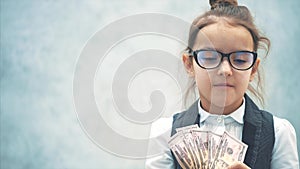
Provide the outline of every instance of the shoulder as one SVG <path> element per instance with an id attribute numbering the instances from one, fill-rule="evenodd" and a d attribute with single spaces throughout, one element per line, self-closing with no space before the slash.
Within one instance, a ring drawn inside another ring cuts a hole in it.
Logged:
<path id="1" fill-rule="evenodd" d="M 183 111 L 178 113 L 177 113 L 173 115 L 173 122 L 180 119 L 184 118 L 185 114 L 186 116 L 187 111 Z"/>
<path id="2" fill-rule="evenodd" d="M 173 117 L 173 126 L 176 127 L 181 127 L 193 124 L 195 124 L 195 120 L 196 120 L 199 114 L 198 109 L 198 104 L 199 100 L 196 100 L 188 109 L 179 113 L 174 114 Z"/>
<path id="3" fill-rule="evenodd" d="M 283 118 L 278 118 L 280 117 L 275 116 L 268 112 L 263 110 L 260 110 L 262 117 L 264 122 L 268 123 L 269 126 L 272 125 L 271 127 L 274 127 L 273 132 L 274 130 L 275 142 L 277 139 L 277 141 L 281 139 L 278 139 L 285 136 L 283 135 L 288 135 L 291 137 L 296 137 L 296 133 L 294 128 L 292 124 L 287 120 Z M 263 126 L 264 128 L 266 124 L 263 124 Z"/>
<path id="4" fill-rule="evenodd" d="M 288 120 L 274 116 L 273 115 L 274 122 L 275 142 L 272 154 L 271 168 L 274 169 L 290 168 L 297 169 L 299 168 L 299 162 L 298 157 L 297 144 L 296 133 L 294 128 L 290 122 Z"/>
<path id="5" fill-rule="evenodd" d="M 297 135 L 296 134 L 295 130 L 293 126 L 288 120 L 274 116 L 273 115 L 274 124 L 274 128 L 275 134 L 278 133 L 276 134 L 280 133 L 284 134 L 285 132 L 289 133 L 293 135 Z"/>
<path id="6" fill-rule="evenodd" d="M 160 118 L 152 123 L 151 126 L 150 138 L 151 137 L 155 137 L 159 135 L 169 133 L 169 136 L 171 136 L 171 132 L 174 125 L 174 123 L 176 123 L 175 126 L 177 126 L 179 122 L 184 119 L 187 113 L 187 110 L 184 111 L 173 114 L 174 115 L 170 117 L 166 117 Z"/>
<path id="7" fill-rule="evenodd" d="M 171 117 L 163 117 L 165 118 L 161 118 L 152 123 L 151 128 L 151 132 L 150 137 L 156 137 L 165 133 L 171 130 L 172 126 L 172 124 L 173 118 Z M 169 133 L 168 135 L 170 135 Z"/>

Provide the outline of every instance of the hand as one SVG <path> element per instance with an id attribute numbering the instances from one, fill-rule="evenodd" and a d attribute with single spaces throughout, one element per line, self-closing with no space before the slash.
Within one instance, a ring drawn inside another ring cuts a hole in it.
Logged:
<path id="1" fill-rule="evenodd" d="M 227 168 L 229 169 L 252 169 L 243 163 L 239 162 L 238 162 L 236 163 L 235 163 L 232 165 Z"/>

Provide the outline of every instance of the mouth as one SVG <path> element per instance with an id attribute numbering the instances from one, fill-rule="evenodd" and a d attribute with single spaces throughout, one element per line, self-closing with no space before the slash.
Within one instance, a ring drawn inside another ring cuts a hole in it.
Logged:
<path id="1" fill-rule="evenodd" d="M 235 87 L 231 84 L 225 83 L 218 83 L 213 85 L 215 87 Z"/>

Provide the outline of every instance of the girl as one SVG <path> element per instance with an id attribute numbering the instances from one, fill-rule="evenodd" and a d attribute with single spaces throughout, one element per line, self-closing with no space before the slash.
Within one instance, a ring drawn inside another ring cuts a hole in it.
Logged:
<path id="1" fill-rule="evenodd" d="M 261 76 L 259 72 L 260 59 L 256 53 L 259 47 L 264 47 L 268 54 L 270 43 L 266 37 L 261 36 L 253 22 L 253 18 L 246 6 L 238 6 L 236 0 L 210 0 L 211 10 L 194 20 L 190 30 L 187 51 L 182 58 L 185 67 L 189 75 L 193 80 L 192 84 L 196 85 L 200 97 L 188 110 L 174 115 L 171 121 L 164 121 L 163 124 L 155 124 L 160 127 L 168 125 L 172 126 L 168 137 L 157 140 L 157 145 L 164 150 L 164 154 L 157 156 L 146 161 L 146 168 L 181 168 L 168 147 L 167 140 L 177 132 L 174 129 L 194 124 L 198 124 L 200 128 L 216 132 L 221 131 L 226 131 L 248 145 L 248 149 L 245 158 L 244 163 L 236 163 L 228 168 L 281 169 L 299 169 L 296 138 L 295 131 L 292 125 L 286 120 L 278 118 L 267 112 L 259 109 L 246 93 L 247 89 L 263 103 L 263 98 L 261 92 L 262 87 L 260 81 Z M 258 82 L 254 88 L 251 83 L 254 79 Z"/>

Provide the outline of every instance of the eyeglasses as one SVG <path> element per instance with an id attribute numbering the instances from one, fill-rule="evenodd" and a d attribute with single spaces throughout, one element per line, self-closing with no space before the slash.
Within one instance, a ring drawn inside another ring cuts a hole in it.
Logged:
<path id="1" fill-rule="evenodd" d="M 257 53 L 248 51 L 237 51 L 226 54 L 215 50 L 197 50 L 192 52 L 192 55 L 199 66 L 204 69 L 212 69 L 216 68 L 220 65 L 223 60 L 224 57 L 227 57 L 230 64 L 234 69 L 241 70 L 247 70 L 251 68 L 254 64 L 257 58 Z"/>

